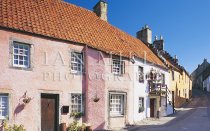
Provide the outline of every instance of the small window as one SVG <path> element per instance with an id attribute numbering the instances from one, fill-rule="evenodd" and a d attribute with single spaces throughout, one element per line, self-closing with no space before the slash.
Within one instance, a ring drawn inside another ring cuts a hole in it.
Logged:
<path id="1" fill-rule="evenodd" d="M 162 73 L 161 76 L 162 74 L 162 85 L 165 85 L 165 74 Z"/>
<path id="2" fill-rule="evenodd" d="M 174 75 L 174 71 L 172 71 L 172 78 L 173 82 L 175 79 Z"/>
<path id="3" fill-rule="evenodd" d="M 74 73 L 82 73 L 83 65 L 83 53 L 72 52 L 71 55 L 71 72 Z"/>
<path id="4" fill-rule="evenodd" d="M 144 98 L 143 97 L 139 97 L 139 113 L 143 112 L 144 110 Z"/>
<path id="5" fill-rule="evenodd" d="M 123 61 L 119 59 L 113 59 L 112 62 L 112 70 L 113 74 L 117 75 L 121 75 L 124 74 L 124 61 Z"/>
<path id="6" fill-rule="evenodd" d="M 143 67 L 139 66 L 138 69 L 138 73 L 139 81 L 140 83 L 144 83 L 144 71 Z"/>
<path id="7" fill-rule="evenodd" d="M 82 112 L 82 94 L 71 94 L 71 112 L 74 112 L 72 113 L 77 112 Z"/>
<path id="8" fill-rule="evenodd" d="M 29 45 L 16 42 L 14 42 L 13 47 L 13 66 L 16 67 L 29 68 L 30 64 L 30 47 Z"/>
<path id="9" fill-rule="evenodd" d="M 116 115 L 123 115 L 124 113 L 124 95 L 118 94 L 111 94 L 110 99 L 110 114 L 115 116 Z"/>
<path id="10" fill-rule="evenodd" d="M 7 116 L 8 118 L 8 95 L 0 94 L 0 119 L 6 119 Z"/>

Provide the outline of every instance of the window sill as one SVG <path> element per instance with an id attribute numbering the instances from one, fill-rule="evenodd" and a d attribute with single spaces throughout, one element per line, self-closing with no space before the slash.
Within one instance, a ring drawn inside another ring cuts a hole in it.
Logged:
<path id="1" fill-rule="evenodd" d="M 6 120 L 8 118 L 0 117 L 0 121 Z"/>
<path id="2" fill-rule="evenodd" d="M 117 115 L 110 115 L 111 118 L 124 117 L 124 115 L 119 115 L 121 114 Z"/>
<path id="3" fill-rule="evenodd" d="M 114 76 L 123 77 L 125 75 L 121 74 L 115 74 L 113 73 Z"/>
<path id="4" fill-rule="evenodd" d="M 83 72 L 79 72 L 71 71 L 71 74 L 76 75 L 83 75 L 85 73 Z"/>
<path id="5" fill-rule="evenodd" d="M 27 71 L 31 71 L 34 70 L 30 67 L 27 68 L 25 67 L 12 66 L 9 67 L 12 69 L 23 70 Z"/>

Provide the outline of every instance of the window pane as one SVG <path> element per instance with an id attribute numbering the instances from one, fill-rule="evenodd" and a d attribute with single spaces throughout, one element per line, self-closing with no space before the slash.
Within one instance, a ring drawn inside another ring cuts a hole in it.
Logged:
<path id="1" fill-rule="evenodd" d="M 14 60 L 14 64 L 18 65 L 16 64 L 18 64 L 18 60 Z"/>
<path id="2" fill-rule="evenodd" d="M 83 62 L 82 57 L 82 53 L 72 53 L 71 56 L 71 70 L 77 72 L 82 72 L 82 60 Z"/>
<path id="3" fill-rule="evenodd" d="M 121 72 L 123 67 L 122 65 L 122 61 L 114 59 L 113 58 L 112 67 L 112 71 L 113 73 L 119 75 L 123 73 Z"/>
<path id="4" fill-rule="evenodd" d="M 14 48 L 18 48 L 18 44 L 14 44 Z"/>
<path id="5" fill-rule="evenodd" d="M 21 67 L 29 67 L 29 59 L 28 61 L 29 55 L 29 45 L 24 44 L 14 43 L 14 66 Z"/>
<path id="6" fill-rule="evenodd" d="M 21 43 L 19 46 L 19 49 L 23 49 L 23 45 Z"/>
<path id="7" fill-rule="evenodd" d="M 19 65 L 23 65 L 23 61 L 19 61 Z"/>
<path id="8" fill-rule="evenodd" d="M 74 112 L 82 112 L 82 97 L 81 99 L 82 95 L 80 94 L 71 94 L 71 105 L 72 103 L 71 107 L 72 107 L 71 111 Z"/>
<path id="9" fill-rule="evenodd" d="M 28 51 L 25 51 L 24 55 L 28 55 Z"/>
<path id="10" fill-rule="evenodd" d="M 14 49 L 14 53 L 17 54 L 18 54 L 18 49 Z"/>
<path id="11" fill-rule="evenodd" d="M 19 56 L 19 60 L 23 60 L 23 56 Z"/>
<path id="12" fill-rule="evenodd" d="M 18 55 L 14 55 L 14 59 L 18 59 Z"/>
<path id="13" fill-rule="evenodd" d="M 24 61 L 24 65 L 27 66 L 28 65 L 28 61 Z"/>
<path id="14" fill-rule="evenodd" d="M 28 56 L 24 56 L 24 60 L 28 60 Z"/>
<path id="15" fill-rule="evenodd" d="M 8 117 L 8 96 L 6 95 L 0 95 L 0 117 L 2 118 L 6 118 L 7 115 Z"/>
<path id="16" fill-rule="evenodd" d="M 117 95 L 113 94 L 112 96 L 111 94 L 110 101 L 110 113 L 114 115 L 123 115 L 123 104 L 124 106 L 123 99 L 123 95 Z"/>

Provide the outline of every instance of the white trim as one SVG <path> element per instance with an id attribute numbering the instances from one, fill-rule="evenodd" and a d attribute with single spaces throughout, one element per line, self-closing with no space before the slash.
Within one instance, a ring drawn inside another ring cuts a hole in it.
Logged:
<path id="1" fill-rule="evenodd" d="M 13 42 L 13 46 L 12 48 L 13 54 L 12 53 L 13 57 L 12 55 L 13 60 L 12 58 L 13 67 L 14 67 L 29 68 L 30 66 L 30 45 L 14 41 Z M 17 51 L 21 50 L 19 49 L 19 45 L 22 45 L 23 47 L 23 51 L 24 53 L 22 54 L 18 53 L 20 52 L 16 53 L 15 54 L 15 49 L 19 50 Z M 15 56 L 21 57 L 19 56 L 23 57 L 23 61 L 22 60 L 23 64 L 24 65 L 20 65 L 19 62 L 20 61 L 19 58 L 15 59 Z M 15 63 L 15 60 L 19 61 L 18 62 L 18 64 Z M 29 50 L 27 52 L 27 54 L 24 54 L 25 52 L 27 50 Z M 26 66 L 24 62 L 27 61 L 27 65 Z M 18 48 L 15 48 L 15 44 L 16 46 L 17 44 Z M 25 59 L 24 61 L 24 57 L 27 57 L 26 61 Z M 27 49 L 25 50 L 25 47 L 27 47 Z"/>
<path id="2" fill-rule="evenodd" d="M 69 93 L 70 95 L 70 113 L 72 113 L 72 95 L 80 95 L 80 99 L 81 103 L 76 103 L 77 107 L 78 109 L 76 109 L 78 113 L 79 112 L 84 113 L 83 112 L 83 98 L 82 93 Z M 81 106 L 80 110 L 80 112 L 78 107 Z"/>
<path id="3" fill-rule="evenodd" d="M 6 106 L 7 110 L 6 108 L 7 114 L 6 116 L 2 116 L 2 112 L 0 114 L 0 119 L 7 119 L 5 118 L 9 117 L 9 98 L 8 94 L 0 94 L 0 100 L 1 98 L 0 106 L 0 110 L 3 111 L 5 109 L 1 109 L 2 107 L 1 103 L 2 105 L 1 101 L 2 103 L 2 98 L 7 98 L 7 104 L 6 102 L 7 105 Z"/>
<path id="4" fill-rule="evenodd" d="M 124 98 L 125 100 L 125 95 L 120 93 L 111 93 L 110 96 L 109 101 L 110 105 L 109 109 L 110 107 L 110 115 L 113 116 L 123 116 L 124 114 L 124 110 L 125 110 L 124 108 L 125 102 Z M 115 96 L 115 97 L 119 97 L 117 98 L 110 98 Z M 113 109 L 116 111 L 111 111 L 111 108 Z M 116 107 L 119 106 L 121 107 Z M 113 108 L 112 107 L 113 105 Z"/>
<path id="5" fill-rule="evenodd" d="M 71 73 L 82 73 L 83 69 L 83 53 L 73 52 L 71 54 Z M 76 68 L 78 68 L 76 70 L 72 69 L 73 64 L 76 64 Z M 79 68 L 79 63 L 80 65 L 80 71 Z M 72 57 L 74 59 L 72 62 Z"/>

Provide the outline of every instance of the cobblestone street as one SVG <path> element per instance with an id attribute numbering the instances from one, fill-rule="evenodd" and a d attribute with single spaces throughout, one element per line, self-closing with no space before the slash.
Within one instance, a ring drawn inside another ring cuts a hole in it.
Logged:
<path id="1" fill-rule="evenodd" d="M 204 93 L 203 92 L 198 90 L 194 90 L 193 93 L 193 98 L 189 105 L 187 105 L 183 108 L 179 108 L 177 112 L 174 115 L 167 117 L 160 118 L 160 120 L 151 119 L 145 120 L 139 123 L 138 126 L 133 127 L 128 129 L 128 130 L 133 131 L 209 131 L 210 129 L 210 94 Z"/>

